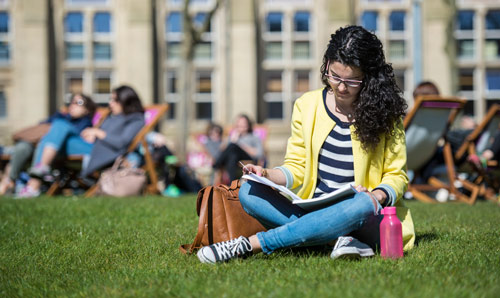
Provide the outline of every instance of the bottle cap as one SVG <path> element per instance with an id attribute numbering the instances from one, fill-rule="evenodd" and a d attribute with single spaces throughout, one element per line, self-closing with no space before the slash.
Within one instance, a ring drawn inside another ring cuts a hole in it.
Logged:
<path id="1" fill-rule="evenodd" d="M 386 215 L 396 215 L 396 207 L 386 207 L 382 210 L 381 214 Z"/>

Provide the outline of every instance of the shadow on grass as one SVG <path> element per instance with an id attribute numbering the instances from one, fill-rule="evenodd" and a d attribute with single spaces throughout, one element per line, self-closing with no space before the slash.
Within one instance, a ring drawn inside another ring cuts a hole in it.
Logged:
<path id="1" fill-rule="evenodd" d="M 417 246 L 417 247 L 421 244 L 434 241 L 438 239 L 439 239 L 439 237 L 436 233 L 432 232 L 426 232 L 428 233 L 423 233 L 421 234 L 417 233 L 416 235 L 415 246 Z"/>
<path id="2" fill-rule="evenodd" d="M 319 256 L 328 255 L 332 252 L 332 247 L 327 245 L 322 246 L 300 247 L 285 249 L 281 250 L 279 253 L 283 255 L 292 255 L 298 257 L 315 256 Z M 439 239 L 439 236 L 434 232 L 428 232 L 424 233 L 416 234 L 415 246 L 417 247 L 421 244 L 428 243 Z"/>

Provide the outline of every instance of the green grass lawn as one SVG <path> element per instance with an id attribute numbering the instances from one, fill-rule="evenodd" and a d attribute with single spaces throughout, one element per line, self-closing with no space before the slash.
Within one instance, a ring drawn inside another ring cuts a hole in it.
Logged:
<path id="1" fill-rule="evenodd" d="M 417 235 L 417 246 L 400 261 L 384 260 L 378 256 L 360 261 L 333 260 L 325 253 L 302 250 L 285 250 L 272 255 L 261 255 L 216 266 L 201 264 L 195 256 L 185 256 L 179 252 L 178 245 L 192 241 L 195 235 L 198 219 L 195 212 L 195 196 L 185 196 L 178 198 L 150 197 L 121 199 L 115 198 L 43 198 L 24 200 L 0 199 L 0 297 L 33 296 L 135 296 L 242 297 L 253 296 L 278 297 L 500 297 L 500 207 L 490 202 L 479 202 L 473 206 L 455 203 L 429 205 L 416 202 L 406 203 L 412 209 Z"/>

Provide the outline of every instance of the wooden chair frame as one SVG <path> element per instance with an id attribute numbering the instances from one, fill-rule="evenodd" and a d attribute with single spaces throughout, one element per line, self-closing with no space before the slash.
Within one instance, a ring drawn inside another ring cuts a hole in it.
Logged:
<path id="1" fill-rule="evenodd" d="M 466 156 L 478 154 L 477 145 L 479 140 L 490 126 L 492 121 L 497 117 L 500 118 L 500 104 L 494 104 L 489 109 L 486 115 L 476 128 L 467 136 L 464 142 L 457 151 L 453 157 L 451 151 L 447 152 L 447 158 L 453 158 L 457 161 L 464 160 Z M 472 167 L 472 172 L 478 174 L 478 177 L 472 182 L 456 178 L 463 183 L 467 184 L 468 187 L 474 190 L 467 199 L 468 204 L 473 204 L 476 200 L 478 196 L 483 196 L 487 199 L 497 201 L 493 189 L 487 186 L 485 182 L 488 182 L 488 169 L 496 169 L 499 167 L 498 162 L 494 160 L 490 160 L 487 164 L 487 169 L 476 169 Z M 451 169 L 453 175 L 456 176 L 455 169 Z"/>
<path id="2" fill-rule="evenodd" d="M 133 152 L 141 144 L 144 149 L 144 155 L 145 163 L 143 167 L 145 170 L 149 178 L 149 182 L 145 189 L 145 193 L 152 194 L 158 194 L 157 182 L 158 184 L 158 177 L 156 172 L 155 165 L 150 152 L 145 138 L 146 134 L 154 130 L 155 125 L 156 126 L 168 109 L 168 104 L 156 104 L 156 105 L 145 106 L 146 123 L 136 136 L 132 141 L 127 150 L 126 154 Z M 84 195 L 84 197 L 89 197 L 94 196 L 98 189 L 98 184 L 94 184 Z M 156 113 L 150 117 L 152 117 L 148 122 L 148 111 L 155 111 Z"/>
<path id="3" fill-rule="evenodd" d="M 409 129 L 412 122 L 420 108 L 422 108 L 427 102 L 432 103 L 436 103 L 434 108 L 445 108 L 451 110 L 444 129 L 440 137 L 443 138 L 458 114 L 463 108 L 466 101 L 456 97 L 445 97 L 429 95 L 427 96 L 422 96 L 417 98 L 414 106 L 407 115 L 404 120 L 404 127 L 406 132 Z M 464 195 L 459 192 L 453 185 L 449 187 L 432 176 L 426 184 L 414 184 L 410 183 L 407 190 L 412 193 L 417 200 L 429 203 L 435 203 L 436 201 L 427 195 L 425 192 L 430 191 L 435 191 L 441 188 L 447 188 L 452 193 L 461 201 L 468 202 Z M 451 145 L 445 140 L 444 148 L 445 156 L 445 160 L 447 175 L 449 181 L 455 181 L 453 157 L 450 160 L 448 152 L 451 152 Z M 433 108 L 431 103 L 429 107 Z M 468 188 L 471 185 L 467 185 Z"/>

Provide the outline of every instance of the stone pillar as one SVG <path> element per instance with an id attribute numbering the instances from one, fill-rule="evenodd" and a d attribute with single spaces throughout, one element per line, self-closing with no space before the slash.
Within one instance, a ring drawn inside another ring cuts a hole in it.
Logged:
<path id="1" fill-rule="evenodd" d="M 116 8 L 117 13 L 116 18 L 116 41 L 114 44 L 116 56 L 115 65 L 116 84 L 112 87 L 123 84 L 127 84 L 133 87 L 138 93 L 144 105 L 153 104 L 153 86 L 152 82 L 153 78 L 152 65 L 153 58 L 152 39 L 152 16 L 151 1 L 122 0 Z"/>
<path id="2" fill-rule="evenodd" d="M 230 55 L 229 62 L 227 77 L 228 94 L 226 103 L 219 105 L 220 109 L 225 109 L 223 122 L 232 123 L 233 119 L 238 113 L 247 113 L 251 118 L 256 119 L 257 115 L 257 64 L 260 63 L 257 59 L 257 55 L 255 14 L 253 0 L 234 0 L 229 2 L 230 22 L 228 27 L 229 33 L 229 50 L 225 54 Z M 257 26 L 261 26 L 261 22 L 257 22 Z"/>
<path id="3" fill-rule="evenodd" d="M 35 0 L 24 0 L 22 1 L 13 1 L 15 8 L 11 9 L 12 15 L 10 16 L 11 24 L 11 34 L 13 34 L 11 51 L 12 85 L 13 89 L 8 98 L 8 106 L 9 122 L 12 127 L 19 128 L 28 125 L 35 124 L 48 116 L 49 110 L 49 99 L 47 37 L 47 1 Z"/>

